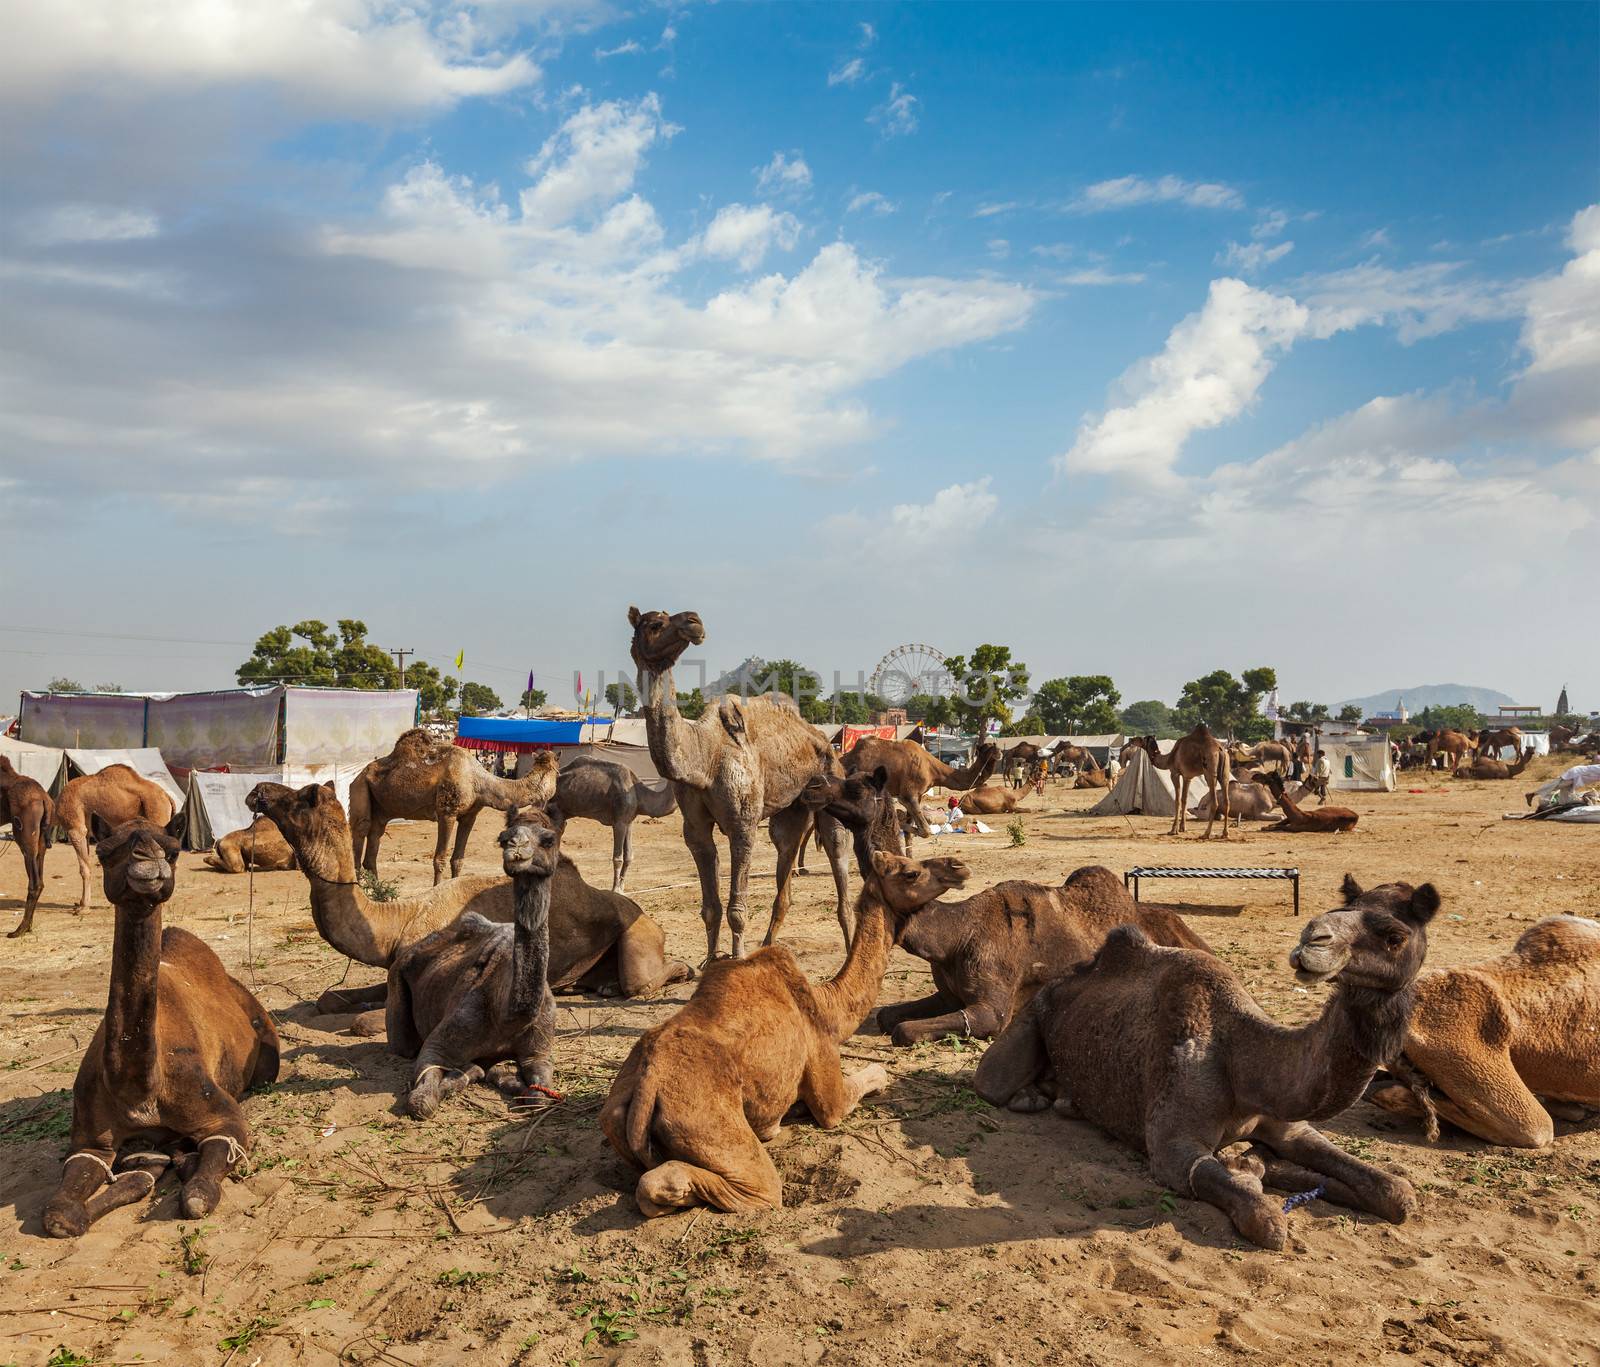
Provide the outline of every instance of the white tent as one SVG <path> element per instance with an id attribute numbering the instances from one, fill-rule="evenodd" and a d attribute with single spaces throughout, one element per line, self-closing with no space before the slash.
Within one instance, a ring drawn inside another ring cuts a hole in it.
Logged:
<path id="1" fill-rule="evenodd" d="M 1116 815 L 1137 814 L 1170 817 L 1176 814 L 1176 794 L 1169 774 L 1151 764 L 1148 754 L 1141 749 L 1130 755 L 1116 783 L 1087 814 L 1094 815 Z M 1204 783 L 1192 783 L 1190 787 L 1190 809 L 1207 789 Z"/>
<path id="2" fill-rule="evenodd" d="M 193 770 L 189 776 L 187 793 L 185 843 L 191 850 L 208 850 L 221 837 L 249 826 L 254 818 L 245 805 L 245 797 L 259 781 L 281 781 L 280 772 L 259 773 L 212 772 Z"/>
<path id="3" fill-rule="evenodd" d="M 33 779 L 49 791 L 58 790 L 64 759 L 64 752 L 59 748 L 32 744 L 0 735 L 0 754 L 6 757 L 17 772 Z"/>
<path id="4" fill-rule="evenodd" d="M 1352 791 L 1394 791 L 1397 786 L 1390 742 L 1387 736 L 1346 735 L 1337 737 L 1323 736 L 1319 745 L 1332 765 L 1332 775 L 1329 782 L 1330 789 Z"/>
<path id="5" fill-rule="evenodd" d="M 78 775 L 92 775 L 113 764 L 124 764 L 161 787 L 170 795 L 176 808 L 184 802 L 184 793 L 168 769 L 160 751 L 154 748 L 85 750 L 68 748 L 65 752 L 69 767 Z"/>

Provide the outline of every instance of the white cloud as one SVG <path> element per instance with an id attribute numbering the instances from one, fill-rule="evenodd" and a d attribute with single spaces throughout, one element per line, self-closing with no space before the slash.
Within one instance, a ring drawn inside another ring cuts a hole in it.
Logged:
<path id="1" fill-rule="evenodd" d="M 1008 257 L 1010 253 L 1010 241 L 1003 238 L 988 239 L 986 245 L 989 255 L 996 260 L 1002 260 Z"/>
<path id="2" fill-rule="evenodd" d="M 1009 201 L 980 204 L 973 212 L 972 217 L 981 219 L 1005 214 L 1019 208 L 1019 201 Z"/>
<path id="3" fill-rule="evenodd" d="M 846 209 L 847 213 L 870 212 L 878 216 L 888 215 L 896 212 L 897 206 L 876 190 L 855 194 L 849 202 Z"/>
<path id="4" fill-rule="evenodd" d="M 756 268 L 770 249 L 792 250 L 800 237 L 800 223 L 792 214 L 776 211 L 766 204 L 751 206 L 732 204 L 721 209 L 701 236 L 701 248 L 706 256 L 734 261 L 746 271 Z"/>
<path id="5" fill-rule="evenodd" d="M 1526 291 L 1526 310 L 1520 341 L 1530 360 L 1515 385 L 1511 406 L 1517 418 L 1549 433 L 1555 439 L 1573 447 L 1600 448 L 1600 341 L 1600 204 L 1584 209 L 1573 218 L 1567 240 L 1575 255 L 1558 275 L 1533 283 Z"/>
<path id="6" fill-rule="evenodd" d="M 808 192 L 812 184 L 812 173 L 802 154 L 798 150 L 788 154 L 778 150 L 766 165 L 755 172 L 757 189 L 760 193 L 798 197 Z"/>
<path id="7" fill-rule="evenodd" d="M 858 26 L 859 36 L 858 46 L 863 49 L 869 48 L 876 42 L 877 34 L 874 25 L 869 22 L 859 22 Z"/>
<path id="8" fill-rule="evenodd" d="M 1285 256 L 1293 250 L 1294 242 L 1286 240 L 1269 247 L 1264 241 L 1257 240 L 1246 244 L 1230 242 L 1225 251 L 1217 255 L 1215 264 L 1239 270 L 1252 275 Z"/>
<path id="9" fill-rule="evenodd" d="M 1522 285 L 1484 281 L 1463 275 L 1460 262 L 1439 262 L 1395 269 L 1368 262 L 1349 269 L 1304 277 L 1295 283 L 1295 294 L 1314 311 L 1316 335 L 1325 336 L 1354 327 L 1379 323 L 1394 326 L 1403 344 L 1443 333 L 1470 323 L 1518 317 L 1523 308 Z"/>
<path id="10" fill-rule="evenodd" d="M 1391 249 L 1394 244 L 1387 227 L 1380 227 L 1364 233 L 1360 241 L 1361 248 L 1368 250 Z"/>
<path id="11" fill-rule="evenodd" d="M 1280 235 L 1287 227 L 1290 222 L 1290 217 L 1285 211 L 1274 209 L 1263 213 L 1251 230 L 1251 237 L 1258 240 Z"/>
<path id="12" fill-rule="evenodd" d="M 621 55 L 642 54 L 645 50 L 641 44 L 631 39 L 609 49 L 596 48 L 594 54 L 597 60 L 604 60 Z"/>
<path id="13" fill-rule="evenodd" d="M 160 223 L 157 216 L 146 212 L 88 204 L 65 204 L 38 216 L 26 231 L 30 241 L 41 244 L 54 244 L 134 241 L 159 235 Z"/>
<path id="14" fill-rule="evenodd" d="M 1102 212 L 1158 203 L 1181 203 L 1191 207 L 1232 210 L 1245 208 L 1245 201 L 1236 189 L 1222 184 L 1188 181 L 1173 175 L 1152 179 L 1131 175 L 1092 184 L 1067 206 L 1075 212 L 1088 213 Z"/>
<path id="15" fill-rule="evenodd" d="M 859 83 L 867 74 L 865 61 L 859 57 L 853 57 L 841 63 L 830 71 L 827 78 L 828 87 L 840 85 L 853 85 Z"/>
<path id="16" fill-rule="evenodd" d="M 656 141 L 672 137 L 679 129 L 661 120 L 659 99 L 653 93 L 631 105 L 611 101 L 583 107 L 565 121 L 558 133 L 547 139 L 538 155 L 527 163 L 526 169 L 536 182 L 520 196 L 523 218 L 556 227 L 603 203 L 610 203 L 633 183 L 646 152 Z"/>
<path id="17" fill-rule="evenodd" d="M 1142 272 L 1113 272 L 1097 266 L 1084 269 L 1062 273 L 1056 277 L 1059 283 L 1066 286 L 1091 287 L 1129 285 L 1141 283 L 1148 277 Z"/>
<path id="18" fill-rule="evenodd" d="M 945 550 L 970 540 L 993 516 L 1000 500 L 991 492 L 989 476 L 970 483 L 952 485 L 938 491 L 929 502 L 900 504 L 891 507 L 887 521 L 866 516 L 857 511 L 832 516 L 823 523 L 822 531 L 836 541 L 858 543 L 865 534 L 872 533 L 871 555 L 889 561 L 902 554 Z"/>
<path id="19" fill-rule="evenodd" d="M 905 90 L 901 83 L 894 82 L 887 100 L 870 113 L 867 121 L 880 127 L 886 137 L 909 135 L 917 130 L 919 123 L 919 99 Z"/>
<path id="20" fill-rule="evenodd" d="M 1059 468 L 1069 473 L 1108 473 L 1156 482 L 1169 479 L 1185 442 L 1194 432 L 1220 425 L 1241 413 L 1253 400 L 1279 354 L 1309 327 L 1310 312 L 1292 299 L 1259 290 L 1237 279 L 1213 280 L 1205 306 L 1179 323 L 1171 332 L 1162 352 L 1133 366 L 1119 383 L 1127 401 L 1082 424 L 1073 447 L 1057 460 Z"/>

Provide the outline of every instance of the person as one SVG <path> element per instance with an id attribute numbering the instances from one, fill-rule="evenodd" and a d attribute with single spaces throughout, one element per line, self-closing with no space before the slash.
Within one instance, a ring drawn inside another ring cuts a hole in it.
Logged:
<path id="1" fill-rule="evenodd" d="M 1109 782 L 1114 785 L 1117 781 L 1122 770 L 1122 765 L 1119 754 L 1114 750 L 1108 755 L 1107 774 Z"/>
<path id="2" fill-rule="evenodd" d="M 1311 773 L 1310 788 L 1319 796 L 1319 805 L 1326 802 L 1329 782 L 1332 775 L 1332 765 L 1325 752 L 1320 748 L 1315 751 L 1315 759 Z"/>

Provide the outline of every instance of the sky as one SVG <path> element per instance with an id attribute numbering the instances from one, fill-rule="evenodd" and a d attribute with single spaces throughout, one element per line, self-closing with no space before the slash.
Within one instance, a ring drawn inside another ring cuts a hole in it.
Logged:
<path id="1" fill-rule="evenodd" d="M 1600 181 L 1600 5 L 633 5 L 571 1 L 17 0 L 0 62 L 0 705 L 55 675 L 145 689 L 227 687 L 255 637 L 277 623 L 359 616 L 373 637 L 515 697 L 530 670 L 555 701 L 627 669 L 627 606 L 701 612 L 711 675 L 754 653 L 853 678 L 904 641 L 965 654 L 982 641 L 1009 644 L 1035 677 L 1109 673 L 1126 699 L 1165 698 L 1210 669 L 1274 665 L 1285 697 L 1326 701 L 1444 680 L 1600 709 Z"/>

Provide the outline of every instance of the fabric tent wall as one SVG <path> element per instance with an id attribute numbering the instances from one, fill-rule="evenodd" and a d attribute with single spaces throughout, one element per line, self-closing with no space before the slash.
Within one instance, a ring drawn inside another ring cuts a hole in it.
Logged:
<path id="1" fill-rule="evenodd" d="M 269 769 L 277 766 L 279 749 L 279 710 L 286 691 L 283 687 L 208 692 L 149 699 L 144 743 L 159 749 L 169 765 L 201 769 L 225 765 L 237 769 Z"/>
<path id="2" fill-rule="evenodd" d="M 358 767 L 389 752 L 400 735 L 416 724 L 418 695 L 417 690 L 355 690 L 291 688 L 285 692 L 283 762 L 288 766 Z"/>
<path id="3" fill-rule="evenodd" d="M 48 791 L 55 792 L 64 780 L 63 773 L 64 753 L 60 748 L 32 744 L 0 735 L 0 754 L 6 757 L 17 772 L 33 779 Z"/>
<path id="4" fill-rule="evenodd" d="M 124 764 L 142 776 L 156 783 L 170 795 L 176 807 L 181 807 L 185 799 L 185 794 L 168 769 L 159 750 L 151 748 L 103 749 L 94 750 L 67 748 L 66 757 L 71 768 L 79 774 L 89 775 L 97 773 L 109 765 Z"/>
<path id="5" fill-rule="evenodd" d="M 1347 736 L 1323 739 L 1320 746 L 1333 767 L 1329 783 L 1330 789 L 1350 791 L 1394 791 L 1397 786 L 1389 739 L 1385 736 Z"/>
<path id="6" fill-rule="evenodd" d="M 1141 749 L 1131 754 L 1118 780 L 1102 800 L 1087 812 L 1091 815 L 1116 815 L 1139 814 L 1168 817 L 1175 815 L 1177 808 L 1176 794 L 1169 774 L 1153 766 L 1148 755 Z M 1203 783 L 1190 783 L 1191 809 L 1207 789 Z"/>
<path id="7" fill-rule="evenodd" d="M 130 750 L 145 747 L 145 697 L 136 695 L 106 694 L 47 694 L 23 692 L 18 738 L 37 744 L 87 750 Z"/>
<path id="8" fill-rule="evenodd" d="M 260 781 L 282 781 L 280 770 L 251 773 L 192 771 L 189 776 L 185 808 L 187 819 L 184 844 L 191 850 L 208 850 L 221 837 L 248 827 L 255 819 L 245 806 L 245 798 L 253 787 Z"/>

